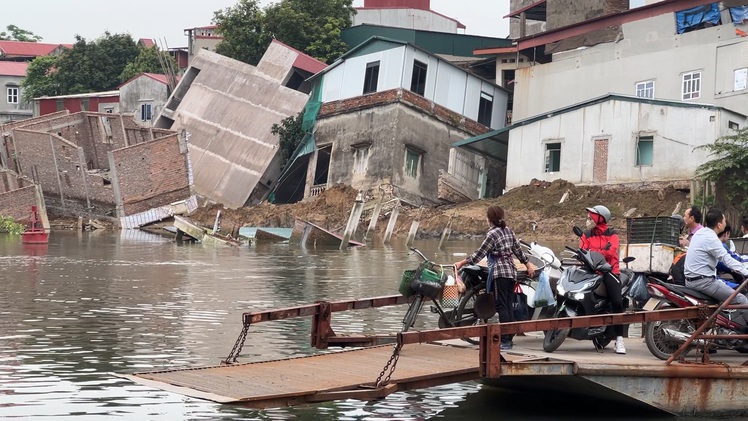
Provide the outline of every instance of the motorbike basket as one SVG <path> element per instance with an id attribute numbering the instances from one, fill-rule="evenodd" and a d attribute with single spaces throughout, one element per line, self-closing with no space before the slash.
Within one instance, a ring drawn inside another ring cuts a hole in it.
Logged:
<path id="1" fill-rule="evenodd" d="M 532 255 L 526 255 L 529 261 L 534 264 L 536 268 L 534 280 L 538 277 L 541 271 L 545 268 L 546 264 L 543 260 Z M 527 277 L 528 274 L 525 265 L 519 265 L 517 272 L 517 279 L 520 280 Z"/>
<path id="2" fill-rule="evenodd" d="M 417 269 L 404 271 L 400 282 L 399 291 L 403 296 L 408 297 L 417 294 L 423 295 L 428 298 L 434 299 L 438 297 L 442 290 L 446 279 L 446 275 L 440 266 L 427 262 L 423 262 Z"/>

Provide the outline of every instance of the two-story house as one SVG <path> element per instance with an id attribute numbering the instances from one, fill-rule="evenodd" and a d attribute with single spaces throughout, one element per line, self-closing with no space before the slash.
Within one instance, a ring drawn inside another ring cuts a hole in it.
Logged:
<path id="1" fill-rule="evenodd" d="M 503 188 L 503 162 L 453 150 L 451 146 L 454 142 L 504 126 L 508 97 L 506 90 L 459 67 L 425 50 L 403 41 L 374 37 L 350 51 L 324 70 L 311 78 L 313 88 L 305 120 L 314 119 L 309 112 L 318 110 L 313 131 L 306 146 L 293 164 L 307 168 L 304 197 L 309 197 L 328 187 L 341 183 L 375 193 L 385 190 L 395 196 L 415 204 L 429 204 L 440 203 L 438 187 L 443 175 L 461 186 L 466 199 L 489 196 Z M 280 185 L 275 196 L 281 201 L 294 201 L 299 190 Z"/>
<path id="2" fill-rule="evenodd" d="M 28 64 L 27 62 L 0 61 L 0 87 L 2 87 L 3 96 L 0 100 L 0 124 L 32 117 L 33 111 L 32 106 L 23 98 L 23 90 L 21 83 L 25 77 Z"/>
<path id="3" fill-rule="evenodd" d="M 150 73 L 141 73 L 120 85 L 118 88 L 119 92 L 119 113 L 132 115 L 136 123 L 142 126 L 152 126 L 155 119 L 167 102 L 171 92 L 169 77 L 167 75 Z"/>

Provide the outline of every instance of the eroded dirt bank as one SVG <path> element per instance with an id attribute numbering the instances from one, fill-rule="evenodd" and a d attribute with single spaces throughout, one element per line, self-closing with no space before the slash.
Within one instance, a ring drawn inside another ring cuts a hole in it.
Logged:
<path id="1" fill-rule="evenodd" d="M 406 236 L 414 219 L 420 220 L 419 237 L 439 236 L 451 219 L 452 237 L 479 236 L 485 234 L 486 228 L 485 210 L 489 205 L 497 204 L 505 209 L 509 226 L 522 238 L 535 238 L 553 241 L 573 241 L 574 237 L 570 230 L 573 225 L 583 225 L 586 214 L 584 208 L 600 204 L 607 206 L 613 214 L 613 225 L 621 233 L 625 233 L 626 216 L 646 216 L 669 215 L 677 210 L 681 212 L 689 203 L 687 192 L 668 186 L 660 188 L 646 187 L 637 188 L 577 186 L 563 180 L 557 180 L 551 183 L 535 181 L 529 185 L 514 189 L 501 197 L 456 205 L 446 205 L 435 208 L 401 208 L 393 236 Z M 226 209 L 221 205 L 213 205 L 201 208 L 189 216 L 208 227 L 212 226 L 218 209 L 222 212 L 221 232 L 226 234 L 241 226 L 291 227 L 295 218 L 307 220 L 330 230 L 337 231 L 345 227 L 352 206 L 358 192 L 350 187 L 337 186 L 327 190 L 313 200 L 287 205 L 276 205 L 265 203 L 256 206 L 234 210 Z M 376 230 L 385 231 L 389 215 L 381 215 Z M 361 221 L 361 228 L 366 229 L 369 221 Z"/>

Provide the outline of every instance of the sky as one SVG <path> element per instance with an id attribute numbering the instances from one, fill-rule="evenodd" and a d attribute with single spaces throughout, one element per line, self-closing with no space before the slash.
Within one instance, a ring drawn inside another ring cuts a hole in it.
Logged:
<path id="1" fill-rule="evenodd" d="M 106 0 L 32 0 L 16 1 L 4 0 L 0 17 L 0 31 L 4 31 L 8 25 L 15 25 L 42 37 L 45 43 L 73 43 L 77 33 L 88 40 L 94 40 L 108 31 L 112 33 L 128 33 L 136 40 L 140 38 L 153 38 L 163 47 L 184 47 L 188 44 L 183 29 L 210 25 L 215 11 L 234 6 L 238 0 L 129 0 L 125 2 Z M 502 17 L 509 13 L 509 0 L 431 0 L 431 10 L 458 20 L 466 26 L 465 34 L 507 38 L 509 34 L 509 20 Z M 363 6 L 363 0 L 354 0 L 353 6 Z M 278 1 L 260 0 L 263 6 Z M 644 0 L 632 0 L 632 5 L 643 4 Z"/>

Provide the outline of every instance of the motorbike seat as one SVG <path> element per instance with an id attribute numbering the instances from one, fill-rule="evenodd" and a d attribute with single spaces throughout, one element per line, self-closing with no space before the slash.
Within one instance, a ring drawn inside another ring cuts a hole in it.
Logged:
<path id="1" fill-rule="evenodd" d="M 704 301 L 708 304 L 717 304 L 720 302 L 718 300 L 699 291 L 688 287 L 670 283 L 663 282 L 659 283 L 664 286 L 668 289 L 682 295 L 686 294 L 700 300 Z"/>

